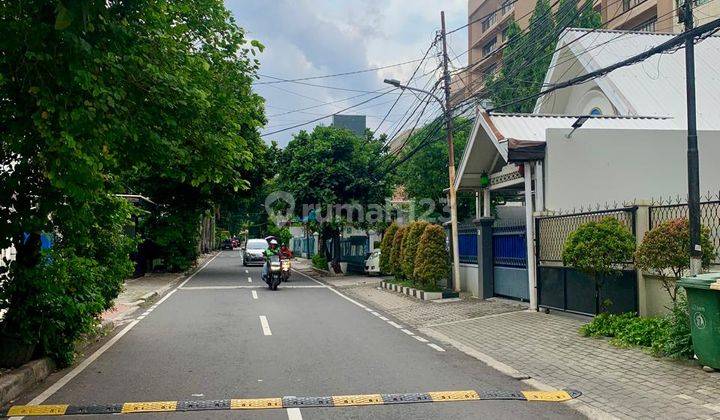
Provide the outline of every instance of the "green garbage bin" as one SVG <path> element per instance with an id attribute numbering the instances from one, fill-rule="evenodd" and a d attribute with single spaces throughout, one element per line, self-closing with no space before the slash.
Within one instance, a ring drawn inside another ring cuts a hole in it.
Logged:
<path id="1" fill-rule="evenodd" d="M 709 366 L 716 369 L 720 369 L 720 273 L 709 273 L 691 277 L 685 277 L 680 280 L 679 285 L 685 288 L 687 294 L 693 344 L 694 349 L 698 359 L 704 366 Z"/>

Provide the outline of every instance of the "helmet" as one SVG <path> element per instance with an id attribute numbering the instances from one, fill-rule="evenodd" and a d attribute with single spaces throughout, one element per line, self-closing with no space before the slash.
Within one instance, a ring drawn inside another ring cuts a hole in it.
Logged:
<path id="1" fill-rule="evenodd" d="M 271 238 L 268 242 L 270 247 L 276 247 L 278 246 L 278 242 L 275 238 Z"/>

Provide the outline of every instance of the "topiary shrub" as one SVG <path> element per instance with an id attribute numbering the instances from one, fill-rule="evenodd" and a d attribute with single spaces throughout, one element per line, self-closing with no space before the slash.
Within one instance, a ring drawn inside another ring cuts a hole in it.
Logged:
<path id="1" fill-rule="evenodd" d="M 445 232 L 441 225 L 428 224 L 421 235 L 415 260 L 415 264 L 413 276 L 417 283 L 423 288 L 431 288 L 436 286 L 438 282 L 447 277 L 450 268 L 448 253 L 446 247 L 446 241 Z"/>
<path id="2" fill-rule="evenodd" d="M 563 263 L 580 271 L 590 276 L 594 280 L 597 299 L 601 285 L 600 281 L 602 276 L 618 274 L 619 266 L 631 260 L 635 249 L 635 239 L 629 230 L 616 219 L 611 217 L 607 217 L 599 221 L 592 221 L 582 225 L 568 236 L 562 254 Z M 608 305 L 604 303 L 598 311 L 604 311 Z"/>
<path id="3" fill-rule="evenodd" d="M 678 289 L 677 282 L 690 267 L 690 254 L 689 250 L 690 232 L 688 219 L 676 219 L 664 222 L 647 233 L 635 254 L 635 264 L 638 269 L 652 271 L 661 277 L 662 284 L 672 300 L 673 304 L 677 301 L 677 295 Z M 704 226 L 701 230 L 700 243 L 703 251 L 702 258 L 702 268 L 707 269 L 715 255 L 715 250 L 710 238 L 710 231 Z M 668 272 L 672 273 L 672 277 L 667 276 Z"/>
<path id="4" fill-rule="evenodd" d="M 425 221 L 416 221 L 409 225 L 403 240 L 401 263 L 403 274 L 409 279 L 414 280 L 414 273 L 415 259 L 420 239 L 425 229 L 429 223 Z"/>
<path id="5" fill-rule="evenodd" d="M 390 258 L 390 272 L 398 279 L 404 278 L 404 273 L 403 273 L 401 264 L 402 248 L 403 240 L 407 229 L 406 225 L 398 228 L 393 239 L 393 243 Z"/>
<path id="6" fill-rule="evenodd" d="M 385 274 L 391 274 L 392 272 L 390 262 L 393 243 L 394 238 L 396 233 L 398 229 L 398 225 L 393 222 L 386 230 L 384 234 L 381 242 L 380 267 L 380 271 Z"/>
<path id="7" fill-rule="evenodd" d="M 328 269 L 328 261 L 325 256 L 322 255 L 318 253 L 318 254 L 313 255 L 312 259 L 312 263 L 313 267 L 318 269 L 327 271 Z"/>

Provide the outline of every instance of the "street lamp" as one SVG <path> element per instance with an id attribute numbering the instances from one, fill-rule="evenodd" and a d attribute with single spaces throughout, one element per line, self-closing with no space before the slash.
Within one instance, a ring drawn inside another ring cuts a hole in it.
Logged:
<path id="1" fill-rule="evenodd" d="M 449 95 L 446 95 L 446 100 L 444 101 L 430 91 L 401 84 L 400 80 L 394 79 L 384 79 L 384 83 L 388 84 L 400 89 L 414 91 L 422 93 L 436 100 L 440 105 L 445 119 L 447 136 L 448 148 L 449 193 L 450 197 L 451 226 L 453 265 L 453 277 L 451 280 L 453 289 L 458 292 L 460 291 L 459 251 L 458 238 L 457 205 L 456 191 L 454 187 L 455 179 L 454 145 L 453 136 L 453 124 L 451 112 L 449 109 Z M 447 73 L 446 74 L 446 89 L 449 89 L 449 83 Z"/>

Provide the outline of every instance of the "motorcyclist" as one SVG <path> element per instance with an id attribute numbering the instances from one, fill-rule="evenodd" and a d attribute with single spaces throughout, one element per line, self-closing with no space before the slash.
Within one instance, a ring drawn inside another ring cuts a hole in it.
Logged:
<path id="1" fill-rule="evenodd" d="M 273 237 L 265 238 L 268 242 L 268 247 L 263 252 L 265 259 L 265 265 L 263 266 L 263 270 L 262 275 L 264 280 L 266 280 L 270 269 L 270 257 L 274 255 L 278 255 L 280 251 L 279 246 L 277 239 Z"/>
<path id="2" fill-rule="evenodd" d="M 280 248 L 280 253 L 281 257 L 289 258 L 291 259 L 293 258 L 293 254 L 292 252 L 286 244 L 282 244 L 282 245 Z"/>

